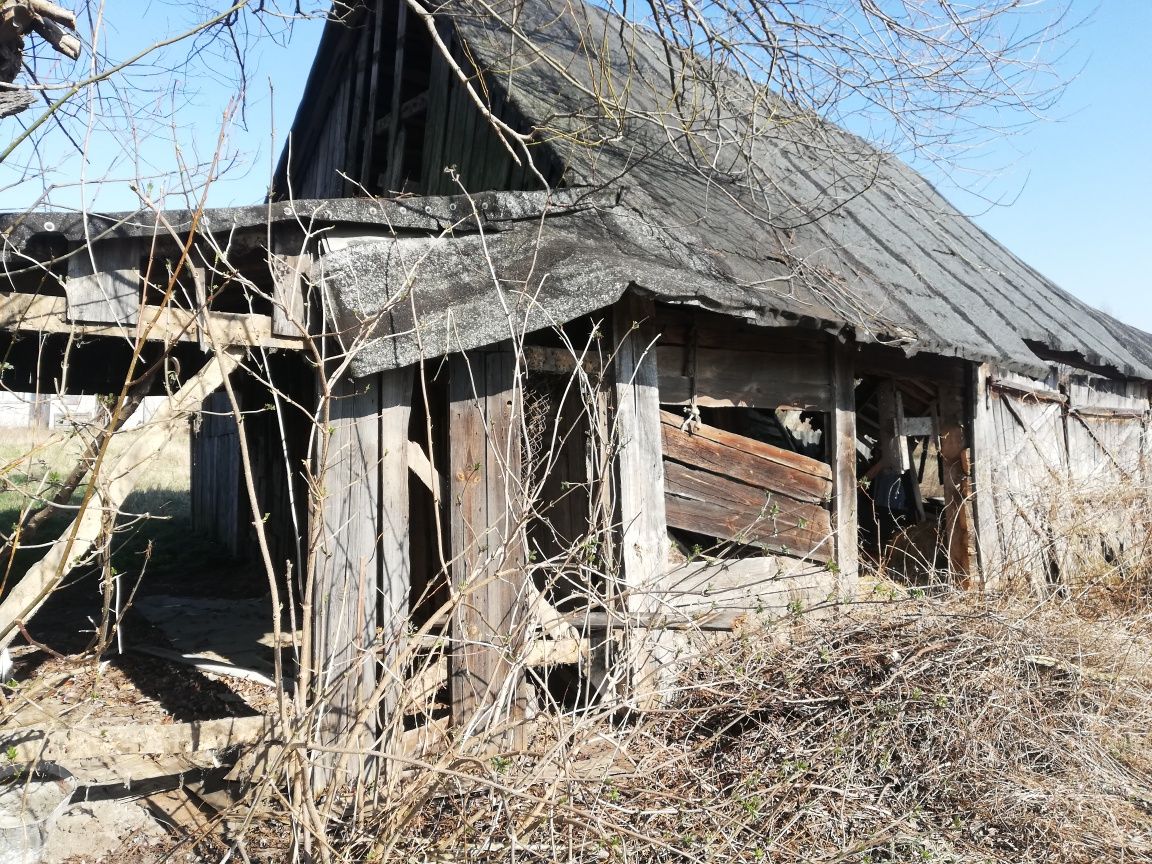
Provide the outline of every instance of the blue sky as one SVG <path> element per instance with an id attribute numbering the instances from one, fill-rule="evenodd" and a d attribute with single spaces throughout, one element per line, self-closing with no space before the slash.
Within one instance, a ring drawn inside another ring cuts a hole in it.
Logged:
<path id="1" fill-rule="evenodd" d="M 1073 294 L 1122 319 L 1152 332 L 1152 270 L 1145 259 L 1152 248 L 1152 37 L 1152 0 L 1073 0 L 1073 15 L 1091 15 L 1073 34 L 1057 71 L 1072 82 L 1055 110 L 1013 135 L 999 137 L 970 160 L 952 178 L 930 177 L 964 212 L 1021 258 Z M 228 151 L 238 165 L 212 188 L 210 205 L 259 202 L 300 97 L 322 26 L 319 20 L 296 23 L 290 36 L 252 40 L 245 124 L 234 124 L 228 136 Z M 156 128 L 143 121 L 136 133 L 148 146 L 131 146 L 120 125 L 114 135 L 101 134 L 98 114 L 93 131 L 94 148 L 114 166 L 114 182 L 101 189 L 94 205 L 108 210 L 136 205 L 132 182 L 147 195 L 160 194 L 147 175 L 183 160 L 188 163 L 205 162 L 215 147 L 222 113 L 232 93 L 228 77 L 213 78 L 213 67 L 226 68 L 227 57 L 209 60 L 193 79 L 145 94 L 161 116 L 172 116 L 174 128 L 155 138 Z M 187 20 L 188 5 L 174 0 L 106 0 L 109 53 L 122 57 L 164 35 L 177 33 Z M 31 205 L 43 191 L 35 179 L 14 183 L 13 164 L 0 165 L 0 210 Z M 77 156 L 56 137 L 43 150 L 43 161 L 74 179 Z M 96 187 L 63 186 L 52 191 L 51 204 L 72 206 Z M 169 190 L 168 206 L 181 206 L 180 190 Z M 134 82 L 147 88 L 152 78 L 142 73 Z M 979 190 L 980 196 L 964 192 L 956 183 Z"/>

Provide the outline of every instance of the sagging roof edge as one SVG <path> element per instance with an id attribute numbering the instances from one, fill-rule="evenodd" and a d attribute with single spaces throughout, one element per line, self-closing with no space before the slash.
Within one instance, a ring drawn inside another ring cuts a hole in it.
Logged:
<path id="1" fill-rule="evenodd" d="M 554 216 L 613 209 L 619 202 L 619 191 L 591 194 L 577 188 L 550 192 L 482 193 L 470 196 L 416 197 L 391 199 L 332 199 L 269 203 L 244 207 L 206 209 L 199 216 L 200 233 L 222 234 L 233 230 L 292 224 L 320 236 L 331 226 L 361 226 L 369 233 L 380 231 L 380 242 L 387 245 L 403 237 L 433 237 L 449 232 L 462 237 L 485 230 L 498 234 L 512 224 Z M 634 290 L 667 304 L 700 309 L 737 318 L 755 326 L 817 329 L 859 341 L 896 347 L 908 357 L 927 354 L 990 364 L 1039 379 L 1045 378 L 1052 362 L 1062 362 L 1112 377 L 1152 381 L 1135 369 L 1118 369 L 1076 347 L 1031 340 L 1050 352 L 1032 364 L 918 336 L 913 339 L 872 328 L 862 328 L 842 318 L 799 313 L 764 302 L 752 306 L 724 304 L 702 294 L 690 298 L 669 289 L 664 279 L 657 282 L 621 273 L 589 307 L 560 318 L 541 315 L 534 319 L 537 330 L 598 311 L 618 301 L 627 290 Z M 156 235 L 160 224 L 180 232 L 191 228 L 195 214 L 187 210 L 162 211 L 143 210 L 101 214 L 55 211 L 0 214 L 0 261 L 20 260 L 21 250 L 37 236 L 57 235 L 75 244 Z M 472 350 L 498 340 L 477 341 L 469 338 L 425 343 L 426 356 L 419 356 L 397 344 L 405 337 L 389 333 L 375 337 L 363 352 L 363 360 L 352 363 L 355 374 L 366 375 L 459 350 Z M 1100 313 L 1109 324 L 1127 326 Z M 492 309 L 489 301 L 478 303 L 479 309 Z M 341 285 L 329 284 L 340 294 Z"/>

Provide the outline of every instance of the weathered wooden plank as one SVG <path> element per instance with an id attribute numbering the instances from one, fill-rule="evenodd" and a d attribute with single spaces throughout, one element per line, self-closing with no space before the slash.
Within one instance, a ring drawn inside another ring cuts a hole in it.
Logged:
<path id="1" fill-rule="evenodd" d="M 385 721 L 393 716 L 403 682 L 402 658 L 406 655 L 404 643 L 408 629 L 411 576 L 409 541 L 410 508 L 408 479 L 411 445 L 408 436 L 413 389 L 413 366 L 380 373 L 380 468 L 379 491 L 376 504 L 379 524 L 380 588 L 379 603 L 382 673 L 390 684 L 383 692 L 382 710 Z"/>
<path id="2" fill-rule="evenodd" d="M 366 752 L 375 737 L 376 714 L 364 710 L 375 687 L 376 602 L 380 584 L 381 554 L 379 542 L 380 461 L 381 457 L 380 422 L 381 394 L 378 375 L 356 380 L 340 379 L 333 384 L 321 480 L 324 495 L 321 503 L 322 535 L 317 559 L 313 605 L 313 690 L 311 703 L 320 719 L 316 737 L 319 744 Z M 340 759 L 330 754 L 315 756 L 317 787 L 325 787 Z M 358 777 L 365 761 L 351 756 L 343 762 L 350 777 Z M 346 778 L 334 778 L 340 786 Z"/>
<path id="3" fill-rule="evenodd" d="M 816 505 L 798 502 L 781 495 L 770 493 L 707 472 L 695 470 L 675 462 L 665 462 L 665 507 L 668 526 L 747 544 L 761 544 L 773 551 L 825 561 L 832 559 L 832 531 L 829 512 Z"/>
<path id="4" fill-rule="evenodd" d="M 975 511 L 976 533 L 976 546 L 982 587 L 986 590 L 994 590 L 1002 584 L 1003 561 L 996 510 L 996 493 L 993 482 L 993 473 L 996 457 L 996 433 L 989 389 L 991 367 L 987 364 L 974 364 L 971 368 L 973 401 L 971 422 L 972 440 L 973 503 Z"/>
<path id="5" fill-rule="evenodd" d="M 522 591 L 524 557 L 520 495 L 520 441 L 518 396 L 515 383 L 516 357 L 510 350 L 452 356 L 450 368 L 449 440 L 450 530 L 454 598 L 450 687 L 453 722 L 464 736 L 488 731 L 506 722 L 523 719 L 524 705 L 519 682 L 513 680 L 511 658 L 523 628 Z"/>
<path id="6" fill-rule="evenodd" d="M 658 360 L 660 399 L 664 404 L 689 404 L 695 394 L 697 404 L 708 407 L 724 407 L 728 406 L 773 408 L 784 406 L 810 410 L 828 411 L 832 402 L 831 384 L 822 358 L 814 362 L 806 356 L 699 348 L 695 350 L 661 345 L 656 350 Z M 695 354 L 695 376 L 686 375 L 686 352 Z"/>
<path id="7" fill-rule="evenodd" d="M 134 240 L 99 243 L 89 250 L 81 250 L 69 257 L 69 274 L 64 286 L 67 299 L 67 319 L 74 323 L 132 325 L 137 322 L 141 304 L 140 243 Z"/>
<path id="8" fill-rule="evenodd" d="M 68 319 L 66 298 L 26 294 L 0 294 L 0 330 L 27 332 L 141 338 L 152 341 L 197 341 L 197 317 L 191 310 L 150 305 L 141 306 L 137 323 L 133 325 L 72 323 Z M 264 315 L 209 312 L 206 317 L 212 343 L 218 346 L 231 346 L 235 345 L 298 349 L 303 347 L 305 340 L 273 335 L 271 317 Z"/>
<path id="9" fill-rule="evenodd" d="M 660 606 L 667 561 L 667 528 L 661 434 L 659 377 L 653 345 L 657 337 L 653 302 L 628 293 L 613 309 L 613 341 L 616 346 L 614 435 L 618 443 L 616 462 L 617 504 L 621 526 L 619 563 L 625 600 L 624 610 L 631 617 L 653 614 Z M 659 686 L 656 674 L 657 654 L 639 638 L 626 648 L 630 696 L 640 708 L 653 703 Z"/>
<path id="10" fill-rule="evenodd" d="M 859 576 L 859 550 L 856 457 L 857 434 L 856 428 L 855 377 L 854 365 L 856 345 L 850 341 L 843 345 L 833 339 L 829 345 L 833 402 L 829 416 L 829 453 L 833 468 L 833 502 L 832 521 L 834 533 L 834 548 L 839 590 L 842 596 L 850 599 L 856 594 Z"/>
<path id="11" fill-rule="evenodd" d="M 827 357 L 824 353 L 827 337 L 823 332 L 815 330 L 808 331 L 791 328 L 757 326 L 737 320 L 731 317 L 694 308 L 684 309 L 662 305 L 657 311 L 656 326 L 661 335 L 661 346 L 686 346 L 694 344 L 699 348 L 795 357 L 802 354 L 811 356 L 813 370 L 822 370 L 821 377 L 826 377 L 829 370 Z"/>
<path id="12" fill-rule="evenodd" d="M 822 564 L 785 557 L 767 556 L 756 558 L 691 562 L 672 568 L 665 577 L 666 588 L 661 608 L 641 618 L 629 620 L 613 613 L 593 612 L 568 613 L 564 618 L 577 628 L 623 628 L 630 625 L 653 629 L 683 629 L 728 630 L 738 626 L 769 622 L 779 618 L 808 611 L 835 600 L 839 593 L 838 576 Z"/>
<path id="13" fill-rule="evenodd" d="M 798 500 L 821 504 L 830 501 L 832 489 L 832 474 L 830 466 L 818 460 L 704 424 L 699 424 L 690 432 L 681 429 L 682 421 L 671 413 L 661 411 L 661 424 L 664 457 L 740 480 L 758 487 L 782 493 Z"/>
<path id="14" fill-rule="evenodd" d="M 307 323 L 305 315 L 305 281 L 311 272 L 312 256 L 303 246 L 303 238 L 287 238 L 277 232 L 273 240 L 273 251 L 269 256 L 269 264 L 274 278 L 272 324 L 272 333 L 277 336 L 304 337 L 307 333 Z"/>
<path id="15" fill-rule="evenodd" d="M 407 37 L 407 2 L 397 2 L 396 7 L 396 23 L 392 88 L 390 103 L 390 118 L 387 141 L 388 152 L 387 177 L 383 192 L 400 191 L 399 186 L 403 180 L 403 154 L 401 136 L 403 119 L 401 115 L 401 101 Z"/>

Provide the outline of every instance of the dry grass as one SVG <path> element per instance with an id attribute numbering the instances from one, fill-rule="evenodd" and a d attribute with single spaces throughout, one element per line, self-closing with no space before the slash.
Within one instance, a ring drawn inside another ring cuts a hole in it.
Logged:
<path id="1" fill-rule="evenodd" d="M 29 429 L 2 429 L 0 436 L 0 512 L 16 512 L 51 497 L 63 479 L 71 472 L 84 448 L 85 432 Z M 162 512 L 171 515 L 183 515 L 187 512 L 190 469 L 189 432 L 171 438 L 161 457 L 150 464 L 137 486 L 128 509 L 133 513 Z M 113 459 L 127 445 L 123 439 L 114 438 L 108 456 Z"/>
<path id="2" fill-rule="evenodd" d="M 386 852 L 397 860 L 509 861 L 1026 862 L 1152 861 L 1152 739 L 1152 639 L 1118 621 L 1088 623 L 1066 603 L 986 605 L 980 598 L 955 596 L 863 606 L 833 622 L 801 623 L 706 645 L 680 680 L 681 690 L 667 708 L 621 726 L 609 718 L 575 719 L 567 735 L 537 740 L 530 753 L 442 761 L 410 780 L 345 847 L 346 861 Z M 615 775 L 591 769 L 577 756 L 597 741 L 618 747 Z M 559 778 L 545 782 L 541 762 L 555 757 L 559 740 L 572 758 Z M 454 771 L 481 778 L 469 788 Z"/>

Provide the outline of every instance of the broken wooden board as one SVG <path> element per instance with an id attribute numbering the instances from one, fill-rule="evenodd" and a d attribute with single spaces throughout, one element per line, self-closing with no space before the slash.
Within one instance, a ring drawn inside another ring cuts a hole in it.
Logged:
<path id="1" fill-rule="evenodd" d="M 691 432 L 681 430 L 679 420 L 667 412 L 660 413 L 664 451 L 665 506 L 668 526 L 746 544 L 757 544 L 776 552 L 827 563 L 833 557 L 831 516 L 828 503 L 832 493 L 831 469 L 823 463 L 761 442 L 700 424 Z"/>

